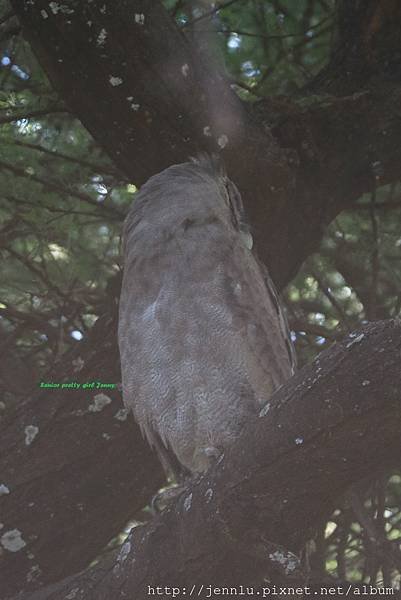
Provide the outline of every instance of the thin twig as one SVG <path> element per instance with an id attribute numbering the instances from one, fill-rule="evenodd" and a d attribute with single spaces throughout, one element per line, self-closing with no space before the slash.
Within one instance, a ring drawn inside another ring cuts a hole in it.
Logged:
<path id="1" fill-rule="evenodd" d="M 372 247 L 370 260 L 371 268 L 371 283 L 369 293 L 369 303 L 367 307 L 368 315 L 368 320 L 374 320 L 376 316 L 377 307 L 378 278 L 380 269 L 379 258 L 379 241 L 378 222 L 376 212 L 376 189 L 374 189 L 371 195 L 370 208 L 370 217 L 372 232 Z"/>
<path id="2" fill-rule="evenodd" d="M 185 0 L 178 0 L 174 8 L 173 9 L 171 14 L 174 19 L 176 17 L 179 10 L 181 10 L 181 9 L 185 3 Z"/>
<path id="3" fill-rule="evenodd" d="M 83 211 L 67 209 L 63 209 L 57 208 L 41 203 L 39 208 L 55 213 L 61 213 L 67 216 L 74 214 L 89 217 L 87 216 L 92 216 L 103 221 L 104 215 L 95 212 Z M 38 203 L 33 201 L 23 200 L 19 199 L 14 196 L 8 195 L 3 195 L 3 198 L 13 204 L 16 204 L 32 206 L 38 208 Z M 20 214 L 17 218 L 20 220 Z"/>
<path id="4" fill-rule="evenodd" d="M 95 200 L 88 195 L 78 191 L 66 188 L 59 184 L 47 180 L 34 174 L 29 174 L 23 169 L 0 160 L 0 167 L 11 172 L 18 177 L 20 177 L 34 181 L 44 186 L 50 190 L 60 194 L 76 198 L 93 206 L 95 206 L 101 210 L 110 214 L 119 219 L 124 218 L 125 215 L 117 209 L 113 207 L 109 207 Z"/>
<path id="5" fill-rule="evenodd" d="M 56 158 L 58 158 L 81 165 L 82 166 L 90 169 L 97 173 L 102 172 L 117 178 L 122 179 L 123 175 L 116 170 L 105 165 L 97 165 L 86 160 L 77 158 L 63 153 L 62 152 L 50 150 L 40 145 L 27 142 L 23 142 L 19 140 L 3 140 L 2 144 L 8 144 L 30 149 L 44 153 Z"/>
<path id="6" fill-rule="evenodd" d="M 334 296 L 330 290 L 324 283 L 320 276 L 316 272 L 312 272 L 313 276 L 316 280 L 320 288 L 323 293 L 328 299 L 337 312 L 347 330 L 351 329 L 350 328 L 350 321 L 343 308 Z"/>
<path id="7" fill-rule="evenodd" d="M 228 0 L 227 2 L 216 7 L 210 11 L 192 19 L 192 20 L 187 22 L 182 25 L 182 28 L 186 28 L 191 26 L 200 21 L 208 18 L 213 16 L 215 14 L 226 8 L 227 8 L 235 3 L 244 0 Z"/>
<path id="8" fill-rule="evenodd" d="M 290 319 L 290 328 L 295 331 L 302 331 L 309 335 L 320 337 L 330 340 L 335 340 L 340 339 L 344 336 L 339 332 L 338 334 L 334 331 L 329 330 L 323 326 L 306 322 L 299 319 Z"/>
<path id="9" fill-rule="evenodd" d="M 28 119 L 36 117 L 45 116 L 50 114 L 61 113 L 68 113 L 69 111 L 64 107 L 49 107 L 45 109 L 39 109 L 28 112 L 17 114 L 2 116 L 0 116 L 0 125 L 2 124 L 11 123 L 20 120 Z"/>
<path id="10" fill-rule="evenodd" d="M 0 26 L 10 19 L 15 15 L 14 11 L 11 9 L 5 13 L 1 18 L 0 16 Z"/>
<path id="11" fill-rule="evenodd" d="M 57 286 L 52 283 L 47 274 L 43 272 L 40 268 L 36 267 L 34 264 L 21 254 L 17 252 L 11 247 L 8 246 L 4 248 L 9 254 L 15 258 L 29 270 L 38 278 L 44 283 L 47 289 L 51 290 L 63 298 L 65 295 Z"/>

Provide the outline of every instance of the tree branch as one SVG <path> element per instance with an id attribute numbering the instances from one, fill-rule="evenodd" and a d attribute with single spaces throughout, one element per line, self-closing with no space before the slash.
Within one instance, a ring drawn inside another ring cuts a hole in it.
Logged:
<path id="1" fill-rule="evenodd" d="M 336 500 L 352 483 L 369 475 L 376 469 L 397 465 L 401 446 L 398 423 L 401 416 L 401 325 L 397 320 L 369 324 L 323 353 L 276 392 L 259 416 L 247 425 L 241 437 L 219 463 L 181 495 L 173 508 L 168 509 L 146 526 L 134 528 L 116 560 L 110 557 L 91 570 L 29 597 L 33 600 L 60 600 L 75 592 L 77 598 L 102 600 L 146 597 L 148 586 L 175 586 L 189 590 L 194 585 L 198 590 L 202 584 L 262 586 L 267 573 L 272 582 L 288 580 L 295 558 L 287 560 L 288 552 L 298 553 L 313 531 L 315 523 L 332 509 Z M 282 560 L 282 570 L 275 568 L 275 560 Z"/>
<path id="2" fill-rule="evenodd" d="M 303 97 L 268 99 L 254 105 L 242 104 L 208 58 L 203 58 L 178 29 L 160 2 L 133 0 L 129 3 L 109 1 L 75 4 L 71 12 L 52 11 L 44 0 L 29 4 L 14 0 L 12 4 L 34 49 L 51 80 L 73 112 L 131 181 L 140 184 L 150 176 L 173 163 L 181 162 L 200 150 L 222 149 L 228 169 L 242 192 L 260 256 L 268 264 L 274 280 L 280 289 L 288 282 L 308 255 L 318 247 L 324 226 L 361 194 L 378 184 L 398 180 L 401 172 L 401 158 L 398 150 L 401 131 L 398 109 L 401 99 L 401 86 L 391 73 L 399 73 L 401 62 L 397 46 L 401 31 L 401 17 L 394 3 L 386 0 L 352 3 L 340 2 L 338 10 L 339 39 L 327 68 L 308 86 Z M 379 162 L 382 174 L 377 182 L 373 166 Z"/>
<path id="3" fill-rule="evenodd" d="M 102 173 L 110 175 L 118 180 L 122 180 L 122 174 L 116 169 L 111 166 L 104 164 L 96 164 L 82 158 L 69 155 L 55 150 L 51 150 L 39 144 L 35 144 L 24 141 L 15 139 L 11 140 L 2 140 L 2 144 L 7 144 L 21 147 L 39 152 L 60 160 L 74 163 L 79 165 L 96 173 Z"/>
<path id="4" fill-rule="evenodd" d="M 81 192 L 78 190 L 65 187 L 59 183 L 54 182 L 30 172 L 25 169 L 18 167 L 0 160 L 0 169 L 9 171 L 17 177 L 26 178 L 39 184 L 51 191 L 58 193 L 63 197 L 65 196 L 75 198 L 97 208 L 105 213 L 115 220 L 123 220 L 124 215 L 118 208 L 111 206 L 111 207 L 97 201 L 88 194 Z"/>
<path id="5" fill-rule="evenodd" d="M 45 117 L 51 114 L 63 113 L 67 112 L 65 108 L 61 107 L 50 107 L 46 108 L 33 110 L 27 110 L 12 114 L 0 115 L 0 125 L 15 122 L 19 120 L 36 118 Z"/>

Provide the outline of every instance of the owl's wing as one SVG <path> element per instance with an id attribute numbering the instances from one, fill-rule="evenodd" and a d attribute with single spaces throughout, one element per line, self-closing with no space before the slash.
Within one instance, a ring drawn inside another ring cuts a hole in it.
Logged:
<path id="1" fill-rule="evenodd" d="M 284 305 L 281 301 L 278 293 L 265 265 L 260 260 L 255 257 L 261 269 L 266 285 L 267 291 L 270 296 L 272 304 L 275 308 L 278 318 L 281 332 L 284 339 L 287 353 L 291 368 L 291 375 L 295 373 L 297 366 L 297 359 L 294 346 L 292 341 L 291 334 Z"/>
<path id="2" fill-rule="evenodd" d="M 163 467 L 164 471 L 168 477 L 172 476 L 177 481 L 184 481 L 190 477 L 191 473 L 178 459 L 176 455 L 170 446 L 167 440 L 163 441 L 157 431 L 149 424 L 147 424 L 143 427 L 141 427 L 143 433 L 151 448 L 155 450 Z"/>
<path id="3" fill-rule="evenodd" d="M 227 288 L 229 292 L 228 306 L 232 307 L 233 322 L 232 328 L 241 332 L 241 346 L 252 386 L 261 402 L 265 400 L 285 381 L 294 373 L 296 359 L 284 310 L 280 302 L 277 292 L 265 266 L 261 263 L 247 245 L 242 243 L 239 235 L 232 252 L 230 261 L 227 261 Z"/>

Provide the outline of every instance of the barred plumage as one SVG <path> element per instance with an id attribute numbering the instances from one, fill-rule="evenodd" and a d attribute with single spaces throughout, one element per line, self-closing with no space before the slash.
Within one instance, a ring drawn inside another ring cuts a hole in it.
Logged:
<path id="1" fill-rule="evenodd" d="M 273 285 L 265 268 L 254 254 L 239 191 L 226 175 L 216 159 L 203 156 L 190 162 L 173 166 L 153 177 L 141 188 L 126 219 L 124 230 L 124 274 L 120 303 L 119 334 L 124 402 L 130 408 L 150 444 L 155 447 L 167 472 L 173 471 L 176 476 L 204 471 L 238 436 L 247 419 L 264 405 L 274 390 L 290 377 L 294 367 L 294 355 L 286 321 Z"/>

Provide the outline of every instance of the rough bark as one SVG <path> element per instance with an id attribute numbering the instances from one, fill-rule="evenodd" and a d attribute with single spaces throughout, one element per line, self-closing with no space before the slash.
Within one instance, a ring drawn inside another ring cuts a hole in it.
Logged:
<path id="1" fill-rule="evenodd" d="M 147 598 L 147 586 L 175 586 L 189 591 L 194 585 L 197 593 L 201 585 L 232 586 L 247 585 L 262 586 L 267 572 L 272 582 L 302 582 L 302 576 L 294 565 L 294 557 L 311 534 L 317 521 L 330 511 L 339 495 L 357 479 L 371 475 L 378 468 L 398 465 L 401 446 L 399 423 L 401 412 L 401 326 L 399 321 L 386 321 L 368 325 L 320 355 L 312 364 L 304 368 L 275 394 L 260 415 L 248 424 L 242 436 L 221 461 L 202 478 L 189 486 L 174 505 L 146 526 L 135 528 L 117 556 L 111 557 L 91 570 L 28 597 L 32 600 L 58 600 L 66 597 L 92 599 Z"/>
<path id="2" fill-rule="evenodd" d="M 395 2 L 339 2 L 340 25 L 337 44 L 327 67 L 302 97 L 266 99 L 252 106 L 242 106 L 221 78 L 208 68 L 171 21 L 159 2 L 130 1 L 62 2 L 74 12 L 52 11 L 47 1 L 11 1 L 36 54 L 65 101 L 125 174 L 138 184 L 157 171 L 201 149 L 212 149 L 223 134 L 229 138 L 224 154 L 230 173 L 241 189 L 259 250 L 279 287 L 286 284 L 304 259 L 317 247 L 325 224 L 361 193 L 379 183 L 397 180 L 401 170 L 399 105 L 400 101 L 398 36 L 401 22 Z M 86 566 L 135 511 L 143 505 L 162 480 L 160 469 L 132 423 L 120 422 L 113 418 L 119 407 L 117 398 L 99 413 L 72 414 L 93 401 L 86 395 L 49 392 L 24 400 L 18 412 L 2 419 L 0 483 L 7 484 L 11 493 L 1 496 L 1 521 L 7 529 L 20 529 L 29 542 L 23 553 L 4 553 L 1 558 L 2 592 L 8 594 L 56 580 Z M 78 379 L 119 380 L 113 321 L 100 321 L 97 336 L 82 352 L 85 366 Z M 31 423 L 39 427 L 39 434 L 30 447 L 24 444 L 24 428 Z M 72 359 L 65 362 L 65 378 L 76 378 Z M 218 90 L 221 111 L 210 110 Z M 103 28 L 107 34 L 105 45 L 97 43 Z M 228 121 L 222 120 L 222 111 L 229 115 Z"/>
<path id="3" fill-rule="evenodd" d="M 337 41 L 327 68 L 297 97 L 262 101 L 252 106 L 242 104 L 199 49 L 194 48 L 174 24 L 161 4 L 144 0 L 80 2 L 72 0 L 61 4 L 69 9 L 52 11 L 47 1 L 26 2 L 13 0 L 12 4 L 22 23 L 26 34 L 51 80 L 71 109 L 127 176 L 138 184 L 170 164 L 185 160 L 196 151 L 217 148 L 227 142 L 223 152 L 228 169 L 242 191 L 261 257 L 268 265 L 277 286 L 284 286 L 321 239 L 324 225 L 353 200 L 378 183 L 397 180 L 401 169 L 399 146 L 401 124 L 397 115 L 401 92 L 399 78 L 401 59 L 397 44 L 401 33 L 401 19 L 398 3 L 388 0 L 348 3 L 338 2 L 339 24 Z"/>

